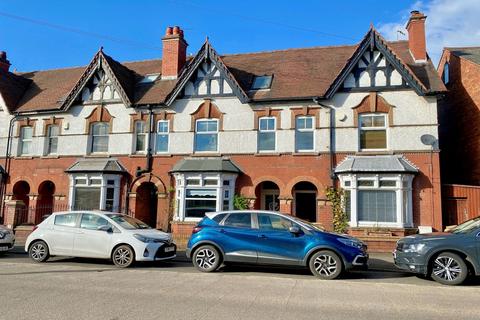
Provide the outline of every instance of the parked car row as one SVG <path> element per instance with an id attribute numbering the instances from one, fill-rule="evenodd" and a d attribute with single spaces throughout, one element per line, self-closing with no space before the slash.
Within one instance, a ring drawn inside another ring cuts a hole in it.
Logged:
<path id="1" fill-rule="evenodd" d="M 187 245 L 186 255 L 197 269 L 203 272 L 214 272 L 223 264 L 243 263 L 261 265 L 278 265 L 304 268 L 308 268 L 312 274 L 321 279 L 335 279 L 343 273 L 356 268 L 367 269 L 369 256 L 366 245 L 357 238 L 324 231 L 317 226 L 289 215 L 268 211 L 247 210 L 208 213 L 196 226 Z M 170 260 L 176 256 L 176 246 L 173 242 L 171 234 L 156 230 L 139 220 L 123 214 L 95 211 L 71 211 L 54 213 L 37 226 L 27 239 L 25 249 L 35 262 L 44 262 L 51 256 L 69 256 L 111 259 L 116 266 L 127 267 L 138 261 Z M 436 233 L 410 236 L 399 240 L 393 253 L 395 265 L 401 269 L 431 277 L 440 283 L 454 285 L 462 283 L 469 274 L 480 275 L 480 216 L 456 227 L 447 233 Z M 0 249 L 2 245 L 2 229 L 0 229 Z"/>

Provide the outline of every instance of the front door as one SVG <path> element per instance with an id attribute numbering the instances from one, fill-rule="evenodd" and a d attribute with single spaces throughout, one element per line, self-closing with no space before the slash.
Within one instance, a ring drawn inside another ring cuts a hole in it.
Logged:
<path id="1" fill-rule="evenodd" d="M 81 218 L 79 227 L 75 236 L 73 248 L 73 255 L 81 257 L 102 258 L 110 258 L 110 250 L 113 233 L 98 229 L 103 226 L 111 226 L 109 222 L 104 218 L 96 214 L 84 213 Z"/>
<path id="2" fill-rule="evenodd" d="M 257 249 L 258 259 L 258 263 L 269 264 L 296 265 L 301 264 L 303 258 L 309 235 L 302 232 L 298 234 L 293 234 L 288 229 L 293 226 L 300 227 L 290 220 L 275 214 L 261 213 L 257 213 L 259 243 Z"/>
<path id="3" fill-rule="evenodd" d="M 263 210 L 276 211 L 280 211 L 279 195 L 278 191 L 264 191 L 262 195 L 262 202 L 261 209 Z"/>

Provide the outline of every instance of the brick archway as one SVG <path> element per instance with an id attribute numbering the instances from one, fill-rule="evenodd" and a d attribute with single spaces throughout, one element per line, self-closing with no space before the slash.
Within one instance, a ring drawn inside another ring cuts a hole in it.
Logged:
<path id="1" fill-rule="evenodd" d="M 309 176 L 298 176 L 291 180 L 290 180 L 286 186 L 286 191 L 289 192 L 289 196 L 293 197 L 293 189 L 297 183 L 302 182 L 308 182 L 312 184 L 316 187 L 319 194 L 323 194 L 325 188 L 323 184 L 317 179 L 313 177 Z"/>
<path id="2" fill-rule="evenodd" d="M 153 183 L 156 187 L 158 191 L 158 193 L 164 194 L 166 193 L 166 189 L 165 185 L 161 179 L 155 175 L 154 175 L 150 173 L 149 174 L 145 174 L 137 178 L 131 183 L 130 192 L 132 193 L 136 193 L 138 188 L 141 184 L 146 182 Z"/>
<path id="3" fill-rule="evenodd" d="M 274 182 L 278 187 L 280 191 L 280 195 L 283 195 L 285 189 L 285 185 L 279 178 L 272 176 L 262 176 L 252 181 L 252 186 L 247 189 L 246 188 L 245 196 L 249 197 L 250 198 L 255 198 L 255 191 L 256 189 L 261 183 L 269 181 Z"/>

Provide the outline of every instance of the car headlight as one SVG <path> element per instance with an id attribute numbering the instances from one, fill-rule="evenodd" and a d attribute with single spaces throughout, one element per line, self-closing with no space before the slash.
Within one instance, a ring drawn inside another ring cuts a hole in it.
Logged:
<path id="1" fill-rule="evenodd" d="M 425 248 L 425 244 L 421 243 L 418 243 L 414 244 L 408 244 L 404 245 L 403 249 L 402 250 L 403 252 L 408 253 L 420 252 L 421 251 Z"/>
<path id="2" fill-rule="evenodd" d="M 155 242 L 155 239 L 146 237 L 139 234 L 134 234 L 133 236 L 138 240 L 145 243 L 150 243 Z"/>
<path id="3" fill-rule="evenodd" d="M 342 243 L 348 246 L 353 247 L 360 249 L 363 247 L 363 244 L 357 240 L 353 239 L 343 238 L 338 238 L 337 240 Z"/>

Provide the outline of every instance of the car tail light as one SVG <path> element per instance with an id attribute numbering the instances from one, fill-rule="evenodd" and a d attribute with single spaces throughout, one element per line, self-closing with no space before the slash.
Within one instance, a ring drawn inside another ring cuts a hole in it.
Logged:
<path id="1" fill-rule="evenodd" d="M 197 226 L 193 228 L 192 233 L 193 234 L 197 233 L 202 230 L 202 227 L 201 226 Z"/>
<path id="2" fill-rule="evenodd" d="M 37 228 L 38 230 L 38 225 L 35 225 L 32 230 L 32 232 L 36 230 Z"/>

